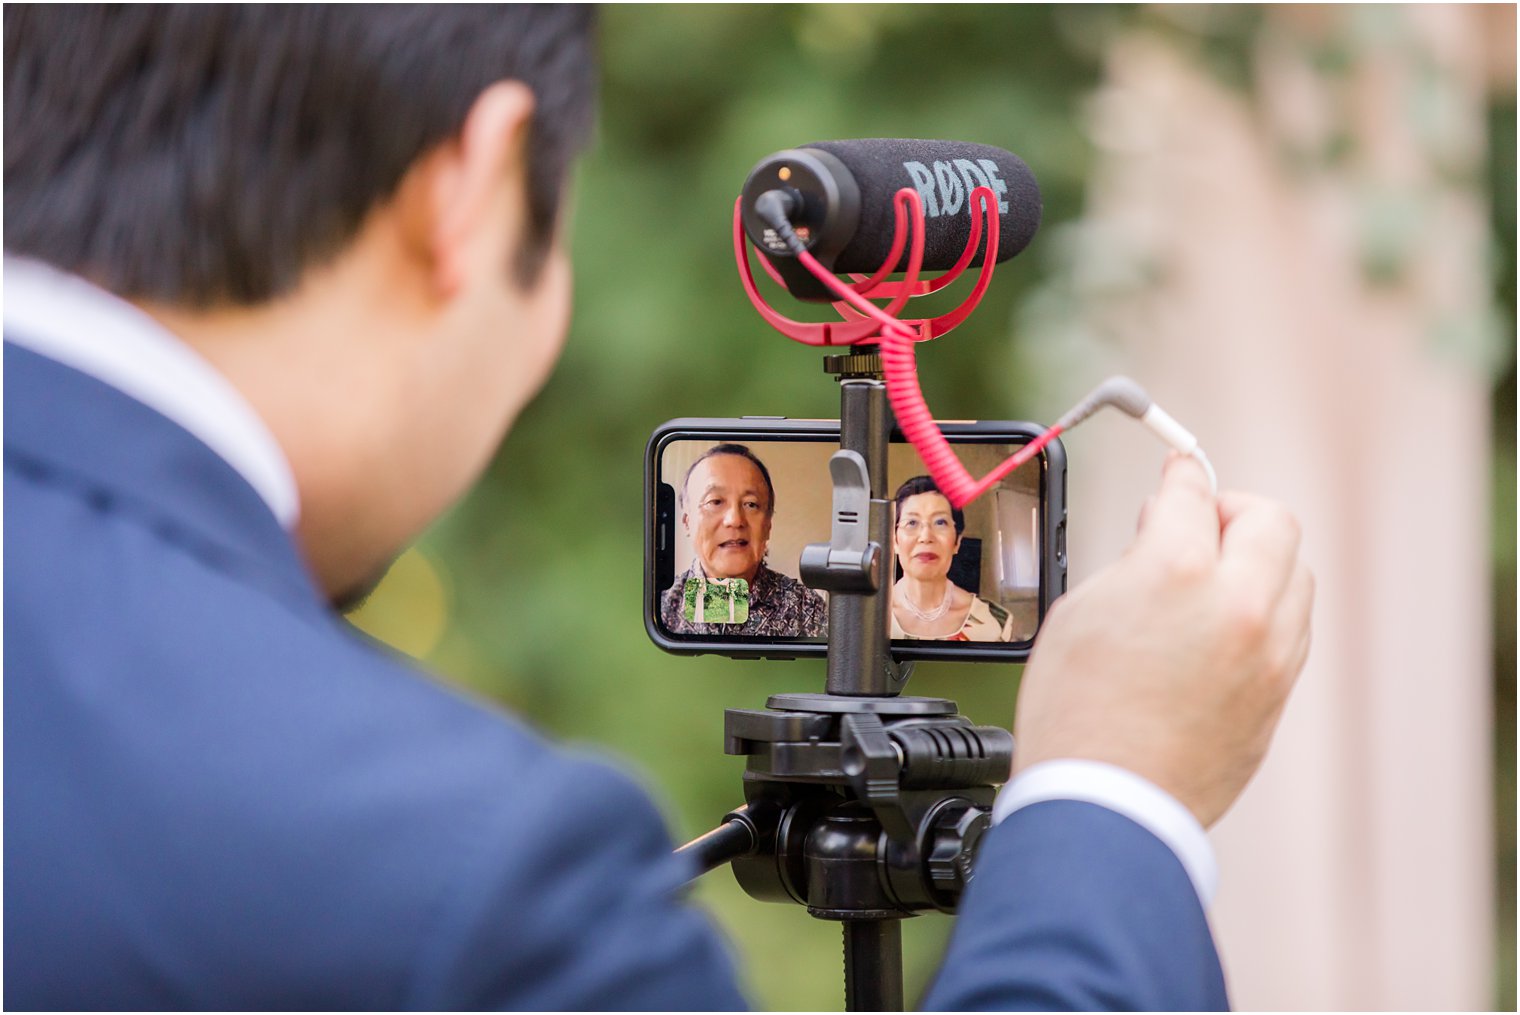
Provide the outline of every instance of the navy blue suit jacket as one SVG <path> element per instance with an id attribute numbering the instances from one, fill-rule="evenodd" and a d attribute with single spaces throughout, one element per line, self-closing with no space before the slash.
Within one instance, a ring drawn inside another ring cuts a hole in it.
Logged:
<path id="1" fill-rule="evenodd" d="M 615 770 L 550 746 L 513 719 L 448 689 L 359 638 L 319 597 L 290 538 L 250 486 L 224 461 L 171 421 L 101 382 L 7 343 L 5 348 L 4 999 L 6 1008 L 299 1008 L 727 1009 L 743 1005 L 725 949 L 705 918 L 675 897 L 683 876 L 662 821 L 644 792 Z M 927 1002 L 944 1007 L 1222 1007 L 1224 991 L 1205 919 L 1183 869 L 1167 847 L 1129 820 L 1091 805 L 1055 802 L 1021 810 L 988 836 L 947 960 Z"/>

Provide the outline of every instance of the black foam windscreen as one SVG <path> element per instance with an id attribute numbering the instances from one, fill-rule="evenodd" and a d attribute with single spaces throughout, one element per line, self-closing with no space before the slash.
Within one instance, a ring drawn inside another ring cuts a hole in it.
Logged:
<path id="1" fill-rule="evenodd" d="M 818 142 L 800 147 L 825 152 L 837 159 L 854 178 L 859 191 L 859 218 L 853 236 L 833 261 L 832 269 L 840 273 L 870 273 L 876 271 L 890 253 L 895 224 L 894 194 L 906 186 L 917 190 L 923 203 L 925 219 L 924 271 L 944 271 L 954 266 L 969 240 L 972 209 L 970 194 L 977 186 L 988 186 L 995 192 L 999 206 L 999 244 L 996 260 L 1002 262 L 1020 252 L 1033 238 L 1041 220 L 1042 202 L 1037 183 L 1025 163 L 1012 153 L 987 145 L 947 141 L 903 139 L 856 139 Z M 895 270 L 906 270 L 908 256 L 906 249 Z M 980 252 L 971 264 L 981 265 Z"/>

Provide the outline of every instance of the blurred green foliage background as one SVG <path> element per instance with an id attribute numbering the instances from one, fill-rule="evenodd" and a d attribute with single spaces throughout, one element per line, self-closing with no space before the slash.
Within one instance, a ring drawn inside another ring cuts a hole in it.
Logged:
<path id="1" fill-rule="evenodd" d="M 1034 168 L 1045 198 L 1044 233 L 1079 215 L 1089 156 L 1081 109 L 1098 79 L 1104 43 L 1135 12 L 1107 7 L 984 6 L 610 6 L 603 11 L 604 90 L 599 140 L 581 168 L 573 212 L 577 292 L 571 340 L 554 378 L 518 424 L 479 488 L 400 561 L 358 621 L 444 675 L 503 703 L 559 738 L 618 755 L 661 797 L 678 839 L 695 837 L 740 801 L 741 761 L 722 754 L 722 714 L 725 707 L 760 707 L 772 692 L 822 690 L 824 664 L 669 657 L 648 642 L 641 619 L 643 447 L 650 430 L 673 416 L 837 416 L 837 386 L 822 373 L 819 353 L 780 338 L 756 317 L 737 283 L 731 245 L 732 202 L 751 165 L 774 150 L 837 137 L 942 137 L 987 143 L 1017 152 Z M 753 1002 L 769 1009 L 826 1010 L 842 1006 L 840 929 L 809 918 L 801 908 L 753 902 L 721 870 L 701 880 L 696 894 L 729 936 Z M 1017 370 L 1021 337 L 1013 325 L 1020 300 L 1050 270 L 1037 240 L 1032 250 L 1003 269 L 983 306 L 947 348 L 930 347 L 921 357 L 925 395 L 941 417 L 1026 418 L 1033 395 Z M 978 722 L 1011 722 L 1018 667 L 919 664 L 912 693 L 951 697 Z M 924 915 L 904 926 L 907 997 L 911 1005 L 928 983 L 950 928 L 949 918 Z M 1221 68 L 1239 70 L 1254 14 L 1248 7 L 1207 48 Z M 1508 471 L 1498 481 L 1496 513 L 1514 527 L 1513 368 L 1508 383 Z M 1513 307 L 1513 104 L 1509 115 L 1509 306 Z M 1513 834 L 1508 845 L 1507 949 L 1513 957 Z M 1497 633 L 1509 637 L 1508 709 L 1513 720 L 1513 624 L 1501 615 Z M 1513 832 L 1513 721 L 1508 735 L 1509 813 L 1498 825 Z M 1513 538 L 1507 541 L 1509 617 L 1513 618 Z M 1512 962 L 1498 992 L 1514 1003 Z M 593 608 L 584 594 L 589 579 L 600 589 Z"/>

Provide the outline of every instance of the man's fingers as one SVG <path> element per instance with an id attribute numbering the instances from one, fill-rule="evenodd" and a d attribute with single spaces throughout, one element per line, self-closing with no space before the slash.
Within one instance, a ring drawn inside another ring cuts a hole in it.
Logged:
<path id="1" fill-rule="evenodd" d="M 1159 490 L 1147 504 L 1135 543 L 1137 549 L 1178 563 L 1211 562 L 1218 557 L 1220 527 L 1219 512 L 1206 472 L 1194 458 L 1173 453 L 1167 460 Z"/>
<path id="2" fill-rule="evenodd" d="M 1288 656 L 1282 671 L 1284 681 L 1290 689 L 1295 684 L 1307 661 L 1312 642 L 1312 631 L 1306 628 L 1291 652 Z"/>
<path id="3" fill-rule="evenodd" d="M 1295 572 L 1284 601 L 1284 608 L 1299 625 L 1306 628 L 1310 625 L 1315 595 L 1315 581 L 1312 571 L 1300 561 L 1296 567 Z"/>
<path id="4" fill-rule="evenodd" d="M 1223 524 L 1220 545 L 1221 572 L 1242 583 L 1256 588 L 1273 603 L 1282 594 L 1297 566 L 1301 532 L 1296 518 L 1282 506 L 1272 501 L 1247 495 L 1230 493 L 1220 497 L 1219 515 Z"/>
<path id="5" fill-rule="evenodd" d="M 1268 499 L 1258 495 L 1234 490 L 1225 490 L 1218 494 L 1217 501 L 1221 526 L 1226 527 L 1243 512 L 1268 503 Z"/>
<path id="6" fill-rule="evenodd" d="M 1295 681 L 1305 662 L 1310 644 L 1315 583 L 1310 569 L 1300 562 L 1295 567 L 1274 617 L 1270 636 L 1271 658 L 1281 661 L 1281 676 L 1289 687 Z"/>

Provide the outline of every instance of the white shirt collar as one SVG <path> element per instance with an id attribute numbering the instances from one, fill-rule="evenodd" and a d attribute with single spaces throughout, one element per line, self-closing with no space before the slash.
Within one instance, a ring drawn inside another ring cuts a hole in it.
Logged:
<path id="1" fill-rule="evenodd" d="M 299 515 L 299 495 L 290 466 L 274 436 L 246 399 L 210 364 L 146 313 L 80 278 L 31 259 L 7 254 L 4 258 L 3 309 L 5 339 L 85 373 L 134 398 L 180 425 L 224 459 L 249 482 L 285 528 L 292 529 Z"/>

